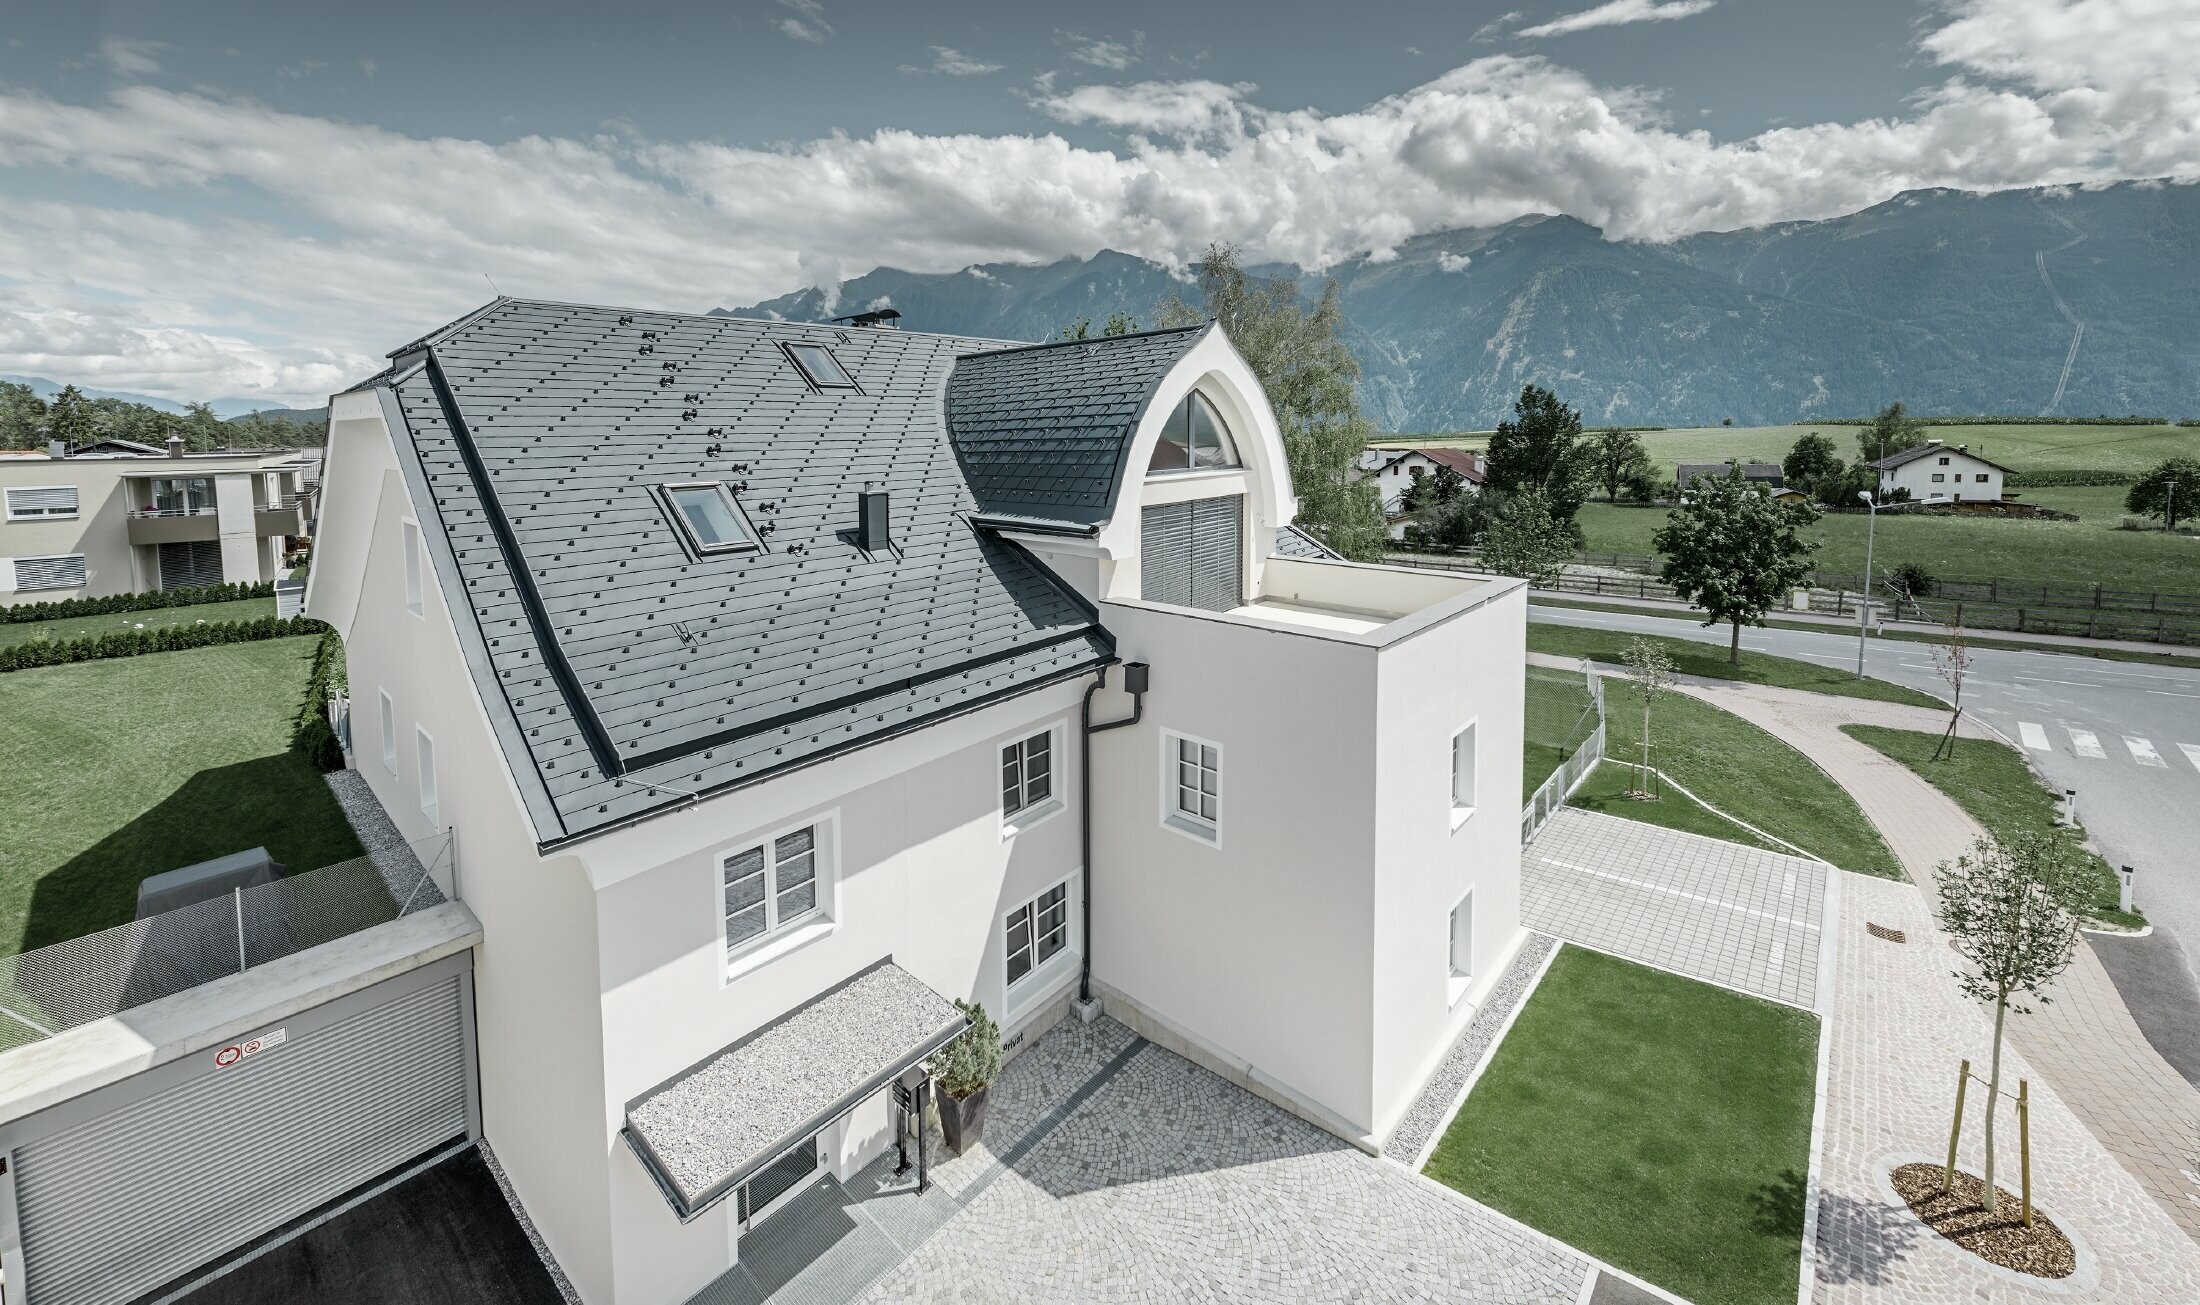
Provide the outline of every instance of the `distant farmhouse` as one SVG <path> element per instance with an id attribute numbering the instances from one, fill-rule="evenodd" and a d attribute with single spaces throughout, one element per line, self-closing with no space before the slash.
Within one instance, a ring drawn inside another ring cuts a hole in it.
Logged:
<path id="1" fill-rule="evenodd" d="M 1414 483 L 1435 475 L 1439 469 L 1449 469 L 1462 477 L 1469 492 L 1478 492 L 1486 478 L 1486 458 L 1478 452 L 1453 448 L 1399 449 L 1369 448 L 1361 454 L 1354 479 L 1374 478 L 1393 540 L 1403 538 L 1406 522 L 1405 493 Z"/>
<path id="2" fill-rule="evenodd" d="M 1951 447 L 1936 439 L 1885 458 L 1876 463 L 1882 500 L 1906 489 L 1910 500 L 1922 503 L 2003 503 L 2009 468 L 1968 452 L 1968 445 Z"/>
<path id="3" fill-rule="evenodd" d="M 1786 486 L 1782 469 L 1778 464 L 1758 462 L 1742 463 L 1730 460 L 1716 463 L 1680 463 L 1676 469 L 1676 489 L 1684 501 L 1688 491 L 1697 480 L 1705 477 L 1722 478 L 1738 471 L 1743 481 L 1768 491 L 1776 500 L 1802 502 L 1808 498 L 1801 490 Z"/>

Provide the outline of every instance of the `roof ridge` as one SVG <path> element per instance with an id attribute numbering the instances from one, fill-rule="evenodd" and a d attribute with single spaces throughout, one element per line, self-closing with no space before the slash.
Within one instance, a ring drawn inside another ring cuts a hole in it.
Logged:
<path id="1" fill-rule="evenodd" d="M 577 309 L 618 314 L 641 313 L 720 324 L 729 322 L 771 326 L 809 327 L 824 330 L 889 330 L 899 335 L 977 342 L 993 342 L 996 338 L 972 333 L 857 326 L 842 322 L 799 321 L 794 319 L 751 317 L 734 313 L 700 312 L 541 298 L 502 296 L 497 300 L 421 337 L 405 349 L 413 349 L 436 343 L 468 326 L 490 309 L 503 305 L 531 306 L 556 309 Z M 1002 344 L 1013 347 L 1030 347 L 1025 341 L 999 340 Z M 400 349 L 387 356 L 394 357 L 407 350 Z"/>
<path id="2" fill-rule="evenodd" d="M 1206 330 L 1219 325 L 1214 318 L 1197 324 L 1175 327 L 1162 327 L 1110 336 L 1086 337 L 1017 345 L 995 350 L 981 350 L 957 355 L 958 360 L 969 358 L 991 357 L 1074 346 L 1091 346 L 1164 335 Z"/>

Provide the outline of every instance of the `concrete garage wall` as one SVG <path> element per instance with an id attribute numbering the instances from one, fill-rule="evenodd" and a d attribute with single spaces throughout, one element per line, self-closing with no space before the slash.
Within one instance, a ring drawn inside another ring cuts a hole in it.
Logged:
<path id="1" fill-rule="evenodd" d="M 1078 867 L 1074 746 L 1062 730 L 1054 774 L 1063 809 L 1040 823 L 1004 839 L 1000 807 L 999 746 L 1074 717 L 1082 678 L 580 844 L 575 849 L 597 881 L 605 1073 L 591 1140 L 609 1152 L 615 1298 L 622 1303 L 680 1301 L 726 1270 L 737 1255 L 736 1209 L 730 1198 L 683 1227 L 620 1136 L 626 1102 L 886 955 L 943 994 L 981 1001 L 1011 1036 L 1076 977 L 1076 954 L 1065 952 L 1023 985 L 1018 1006 L 1004 1009 L 1003 918 L 1008 911 L 1068 876 Z M 837 871 L 835 927 L 824 935 L 728 978 L 722 940 L 719 858 L 814 819 L 830 823 L 824 839 Z M 844 1176 L 885 1148 L 889 1121 L 885 1105 L 874 1101 L 852 1116 L 844 1136 L 826 1138 Z"/>
<path id="2" fill-rule="evenodd" d="M 613 1299 L 606 1147 L 587 1143 L 598 1132 L 603 1068 L 597 994 L 594 896 L 575 857 L 540 858 L 474 690 L 436 587 L 427 585 L 421 617 L 405 610 L 401 522 L 414 514 L 380 417 L 348 410 L 343 396 L 334 422 L 322 522 L 307 612 L 336 626 L 346 640 L 357 764 L 379 799 L 408 840 L 426 837 L 434 828 L 421 810 L 414 728 L 424 724 L 435 741 L 439 814 L 454 831 L 460 895 L 483 925 L 474 974 L 484 1132 L 552 1252 L 588 1301 Z M 395 702 L 397 767 L 384 768 L 378 692 L 385 688 Z"/>
<path id="3" fill-rule="evenodd" d="M 1524 692 L 1520 655 L 1525 636 L 1526 589 L 1516 585 L 1511 591 L 1383 647 L 1376 671 L 1375 733 L 1381 744 L 1375 762 L 1377 876 L 1374 881 L 1373 1089 L 1375 1133 L 1387 1135 L 1519 945 L 1519 830 Z M 1454 828 L 1451 798 L 1451 739 L 1469 720 L 1477 723 L 1477 808 Z M 1471 888 L 1473 895 L 1472 983 L 1456 1003 L 1450 1001 L 1449 919 L 1452 908 Z"/>
<path id="4" fill-rule="evenodd" d="M 1124 660 L 1152 664 L 1145 723 L 1094 738 L 1094 966 L 1096 979 L 1271 1087 L 1280 1087 L 1348 1134 L 1366 1134 L 1374 1120 L 1370 1033 L 1376 804 L 1376 651 L 1370 647 L 1177 609 L 1110 603 L 1101 612 Z M 1162 824 L 1163 731 L 1174 730 L 1221 745 L 1221 842 L 1212 846 Z M 1107 716 L 1123 715 L 1128 701 L 1111 689 L 1100 706 Z"/>

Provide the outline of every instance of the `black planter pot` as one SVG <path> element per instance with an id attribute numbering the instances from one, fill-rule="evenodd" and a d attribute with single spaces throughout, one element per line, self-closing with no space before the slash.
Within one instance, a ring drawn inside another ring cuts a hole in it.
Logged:
<path id="1" fill-rule="evenodd" d="M 958 1155 L 964 1154 L 967 1148 L 981 1141 L 990 1091 L 988 1086 L 959 1099 L 942 1092 L 936 1096 L 944 1141 L 949 1150 Z"/>

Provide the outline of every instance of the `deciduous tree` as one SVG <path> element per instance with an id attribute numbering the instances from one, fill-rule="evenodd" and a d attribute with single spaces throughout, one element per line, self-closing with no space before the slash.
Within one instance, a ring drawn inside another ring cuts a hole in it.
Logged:
<path id="1" fill-rule="evenodd" d="M 1801 539 L 1800 529 L 1818 519 L 1816 511 L 1802 504 L 1782 504 L 1732 471 L 1724 477 L 1703 476 L 1692 482 L 1687 499 L 1673 509 L 1652 539 L 1663 558 L 1660 576 L 1684 598 L 1706 610 L 1704 624 L 1731 623 L 1730 662 L 1739 665 L 1739 634 L 1743 624 L 1758 625 L 1804 579 L 1815 544 Z"/>
<path id="2" fill-rule="evenodd" d="M 1529 384 L 1516 402 L 1512 416 L 1498 424 L 1489 444 L 1485 473 L 1485 488 L 1507 493 L 1533 489 L 1541 492 L 1552 516 L 1566 526 L 1570 538 L 1579 539 L 1575 518 L 1590 482 L 1589 455 L 1584 444 L 1579 413 L 1561 402 L 1554 392 Z"/>
<path id="3" fill-rule="evenodd" d="M 1870 425 L 1860 428 L 1858 434 L 1859 460 L 1867 464 L 1923 444 L 1926 440 L 1924 423 L 1908 415 L 1905 405 L 1897 400 L 1881 411 Z"/>
<path id="4" fill-rule="evenodd" d="M 2049 832 L 2029 832 L 2003 840 L 1979 839 L 1970 853 L 1939 865 L 1935 875 L 1939 918 L 1957 952 L 1970 964 L 1954 973 L 1966 996 L 1993 1005 L 1994 1023 L 1985 1124 L 1985 1199 L 1988 1212 L 1997 1212 L 1994 1139 L 2001 1080 L 2002 1043 L 2008 1013 L 2031 1013 L 2022 996 L 2048 1005 L 2047 990 L 2072 961 L 2089 890 L 2086 874 L 2066 840 Z"/>
<path id="5" fill-rule="evenodd" d="M 1652 465 L 1647 452 L 1636 434 L 1619 427 L 1610 427 L 1596 433 L 1589 441 L 1586 461 L 1594 480 L 1606 490 L 1608 502 L 1616 502 L 1622 489 L 1638 478 L 1648 478 L 1652 473 Z"/>
<path id="6" fill-rule="evenodd" d="M 1622 659 L 1642 708 L 1641 759 L 1638 776 L 1637 792 L 1646 797 L 1655 795 L 1651 764 L 1652 706 L 1672 685 L 1676 666 L 1661 644 L 1641 636 L 1634 636 L 1622 648 Z"/>
<path id="7" fill-rule="evenodd" d="M 1782 460 L 1783 477 L 1787 485 L 1801 490 L 1822 502 L 1833 502 L 1832 493 L 1838 493 L 1845 466 L 1830 438 L 1817 432 L 1809 432 L 1798 439 Z"/>
<path id="8" fill-rule="evenodd" d="M 2163 520 L 2167 529 L 2175 529 L 2178 521 L 2200 509 L 2200 460 L 2189 457 L 2173 457 L 2155 466 L 2133 485 L 2127 495 L 2125 510 Z"/>
<path id="9" fill-rule="evenodd" d="M 1532 487 L 1505 493 L 1484 490 L 1489 496 L 1480 551 L 1481 564 L 1497 573 L 1528 579 L 1532 585 L 1545 586 L 1557 581 L 1574 551 L 1573 532 L 1557 516 L 1546 492 Z"/>

